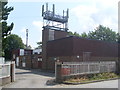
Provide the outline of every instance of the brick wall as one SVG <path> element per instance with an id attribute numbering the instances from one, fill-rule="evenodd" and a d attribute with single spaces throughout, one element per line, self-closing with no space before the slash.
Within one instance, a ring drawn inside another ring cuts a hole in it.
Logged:
<path id="1" fill-rule="evenodd" d="M 40 59 L 43 57 L 40 55 L 35 54 L 37 55 L 32 55 L 32 68 L 37 69 L 41 69 L 42 67 L 42 61 Z"/>
<path id="2" fill-rule="evenodd" d="M 76 55 L 82 56 L 84 52 L 90 52 L 91 57 L 92 56 L 101 57 L 118 57 L 118 45 L 117 43 L 109 42 L 94 40 L 87 39 L 76 37 L 66 37 L 68 38 L 63 38 L 58 40 L 50 41 L 47 43 L 47 57 L 60 56 L 71 56 L 75 55 L 78 56 Z"/>
<path id="3" fill-rule="evenodd" d="M 42 32 L 42 60 L 43 58 L 42 65 L 42 69 L 47 69 L 47 62 L 48 64 L 47 59 L 47 43 L 49 40 L 49 29 L 44 29 Z M 68 33 L 64 31 L 62 31 L 54 30 L 54 40 L 59 39 L 65 37 L 67 37 Z"/>

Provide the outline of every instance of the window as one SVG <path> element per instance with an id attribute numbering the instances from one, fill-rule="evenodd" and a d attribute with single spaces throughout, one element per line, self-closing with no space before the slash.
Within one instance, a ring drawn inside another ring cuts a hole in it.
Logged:
<path id="1" fill-rule="evenodd" d="M 54 40 L 54 30 L 49 30 L 49 40 Z"/>
<path id="2" fill-rule="evenodd" d="M 42 58 L 38 58 L 38 61 L 42 61 Z"/>

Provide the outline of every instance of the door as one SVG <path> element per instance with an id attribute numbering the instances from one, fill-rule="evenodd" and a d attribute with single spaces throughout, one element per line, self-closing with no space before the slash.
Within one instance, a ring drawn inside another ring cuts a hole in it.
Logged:
<path id="1" fill-rule="evenodd" d="M 83 61 L 90 61 L 91 52 L 83 52 Z"/>

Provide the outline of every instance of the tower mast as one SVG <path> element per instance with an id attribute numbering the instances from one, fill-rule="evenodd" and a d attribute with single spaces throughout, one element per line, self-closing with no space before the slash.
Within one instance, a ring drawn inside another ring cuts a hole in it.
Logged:
<path id="1" fill-rule="evenodd" d="M 26 29 L 26 49 L 28 46 L 28 29 Z"/>

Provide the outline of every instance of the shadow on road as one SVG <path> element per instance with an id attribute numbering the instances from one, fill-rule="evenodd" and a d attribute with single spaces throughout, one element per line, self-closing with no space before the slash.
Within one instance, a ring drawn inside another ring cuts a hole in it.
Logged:
<path id="1" fill-rule="evenodd" d="M 54 77 L 55 75 L 55 73 L 47 71 L 43 71 L 39 69 L 25 69 L 17 68 L 21 70 L 21 71 L 17 72 L 15 73 L 18 74 L 35 74 L 45 76 Z M 28 71 L 23 71 L 22 70 L 26 70 Z"/>

